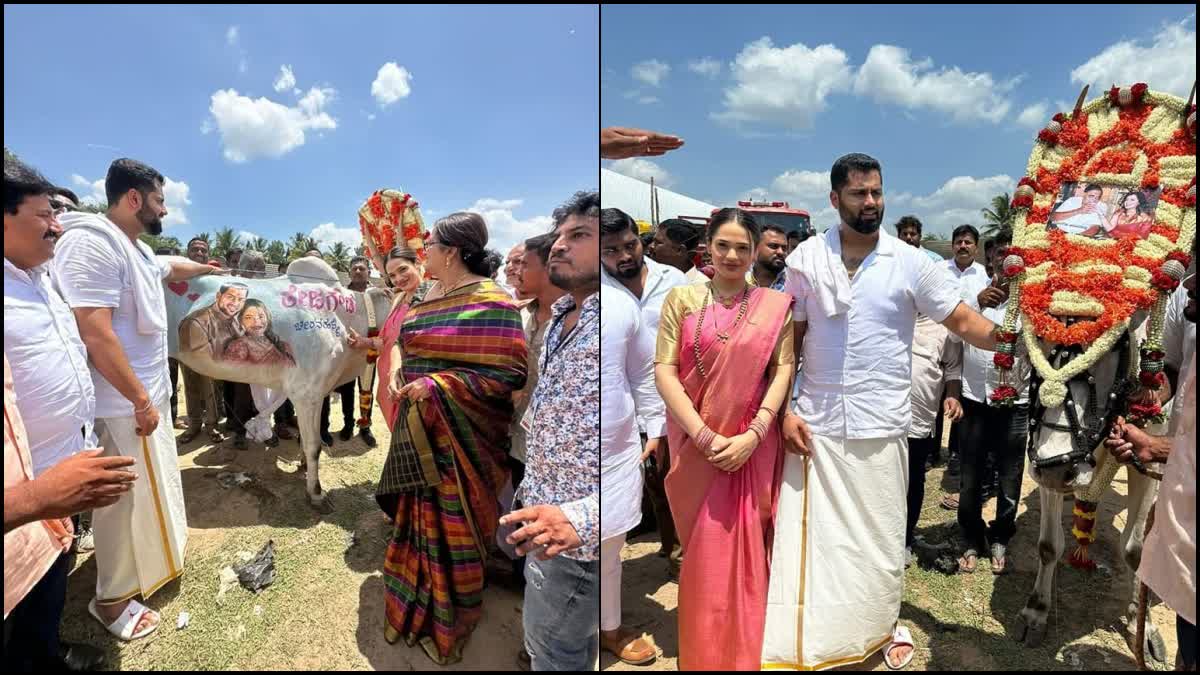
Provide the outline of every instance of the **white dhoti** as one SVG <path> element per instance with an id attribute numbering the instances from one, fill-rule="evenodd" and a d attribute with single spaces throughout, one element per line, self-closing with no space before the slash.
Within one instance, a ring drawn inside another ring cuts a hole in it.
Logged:
<path id="1" fill-rule="evenodd" d="M 762 658 L 763 669 L 823 669 L 859 663 L 889 643 L 899 614 L 903 594 L 908 442 L 904 437 L 861 440 L 847 440 L 813 435 L 814 451 L 811 459 L 792 454 L 786 456 L 776 520 Z"/>
<path id="2" fill-rule="evenodd" d="M 126 456 L 136 458 L 133 470 L 138 476 L 131 489 L 115 504 L 95 510 L 93 520 L 97 569 L 97 597 L 101 603 L 119 602 L 139 595 L 148 597 L 182 573 L 187 536 L 186 516 L 174 434 L 170 422 L 168 398 L 156 402 L 161 422 L 149 437 L 138 436 L 135 431 L 136 423 L 133 417 L 97 419 L 96 426 L 104 456 Z"/>

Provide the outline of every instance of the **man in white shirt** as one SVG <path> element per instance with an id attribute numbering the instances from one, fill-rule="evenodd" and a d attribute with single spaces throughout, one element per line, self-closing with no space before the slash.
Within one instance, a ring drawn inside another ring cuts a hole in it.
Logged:
<path id="1" fill-rule="evenodd" d="M 13 157 L 4 159 L 4 340 L 6 395 L 5 439 L 6 453 L 20 434 L 22 449 L 27 451 L 28 463 L 22 462 L 31 482 L 54 467 L 71 465 L 76 455 L 86 450 L 85 438 L 91 434 L 95 411 L 95 397 L 86 352 L 70 309 L 50 284 L 46 266 L 62 233 L 51 198 L 54 188 L 41 174 Z M 54 555 L 55 565 L 32 588 L 33 592 L 16 615 L 9 615 L 8 596 L 11 582 L 19 585 L 22 574 L 15 569 L 38 557 L 22 547 L 20 537 L 9 538 L 6 525 L 6 565 L 5 664 L 24 671 L 20 656 L 38 654 L 37 668 L 92 670 L 104 661 L 104 652 L 91 646 L 60 642 L 58 635 L 67 583 L 67 557 Z M 11 646 L 8 637 L 14 630 L 13 622 L 37 623 L 16 628 L 25 644 Z M 11 420 L 8 414 L 10 377 L 16 406 Z M 19 474 L 9 475 L 12 466 L 6 463 L 5 487 L 19 480 Z M 6 498 L 6 518 L 10 506 Z"/>
<path id="2" fill-rule="evenodd" d="M 1070 234 L 1079 234 L 1092 227 L 1101 226 L 1107 216 L 1108 206 L 1100 201 L 1103 195 L 1103 187 L 1095 184 L 1086 185 L 1079 183 L 1075 186 L 1073 196 L 1065 200 L 1050 216 L 1050 221 L 1053 226 Z"/>
<path id="3" fill-rule="evenodd" d="M 602 648 L 630 665 L 643 665 L 657 658 L 654 646 L 635 632 L 621 628 L 621 553 L 627 533 L 640 522 L 643 481 L 640 464 L 642 451 L 637 422 L 637 411 L 648 405 L 646 380 L 654 381 L 647 375 L 644 362 L 653 359 L 653 351 L 645 351 L 652 342 L 643 338 L 644 328 L 638 306 L 628 294 L 610 285 L 602 284 L 600 293 L 601 307 L 601 473 L 601 596 L 600 641 Z"/>
<path id="4" fill-rule="evenodd" d="M 860 662 L 882 648 L 890 667 L 899 668 L 911 661 L 913 646 L 910 632 L 897 624 L 903 592 L 905 509 L 907 474 L 907 436 L 910 425 L 911 345 L 917 313 L 924 314 L 972 344 L 994 349 L 994 324 L 961 302 L 957 288 L 944 269 L 916 250 L 880 230 L 884 210 L 881 169 L 875 159 L 857 153 L 840 158 L 832 167 L 830 201 L 842 220 L 839 226 L 801 244 L 788 259 L 787 290 L 797 298 L 793 310 L 796 349 L 803 357 L 798 397 L 781 424 L 787 450 L 777 516 L 762 661 L 764 666 L 813 669 Z"/>
<path id="5" fill-rule="evenodd" d="M 952 241 L 953 257 L 941 263 L 958 283 L 960 301 L 979 309 L 975 303 L 979 292 L 986 288 L 989 282 L 987 269 L 976 261 L 979 239 L 978 230 L 969 224 L 959 225 L 953 232 Z M 950 432 L 949 453 L 947 472 L 952 477 L 959 474 L 959 464 L 960 430 L 956 424 L 952 423 Z M 944 506 L 952 506 L 956 508 L 957 504 L 944 503 Z"/>
<path id="6" fill-rule="evenodd" d="M 1016 355 L 1008 384 L 1017 389 L 1018 397 L 1014 405 L 1000 405 L 990 402 L 993 391 L 999 384 L 999 373 L 994 364 L 995 352 L 965 345 L 963 361 L 963 417 L 960 441 L 961 467 L 958 520 L 967 547 L 959 561 L 960 572 L 974 573 L 981 552 L 989 550 L 993 574 L 1003 574 L 1006 570 L 1006 549 L 1014 533 L 1028 437 L 1030 364 L 1027 357 Z M 984 316 L 997 324 L 1002 324 L 1007 305 L 1007 280 L 998 268 L 993 284 L 977 298 Z M 981 516 L 988 486 L 992 484 L 994 475 L 996 482 L 996 519 L 988 526 Z M 1007 248 L 1007 242 L 998 242 L 995 255 L 1001 259 Z"/>
<path id="7" fill-rule="evenodd" d="M 1163 346 L 1165 354 L 1165 370 L 1171 385 L 1171 391 L 1178 391 L 1181 384 L 1180 375 L 1186 373 L 1189 365 L 1194 358 L 1196 339 L 1196 329 L 1195 322 L 1187 317 L 1189 302 L 1193 302 L 1188 286 L 1194 287 L 1195 277 L 1193 272 L 1173 293 L 1168 302 L 1163 331 Z"/>
<path id="8" fill-rule="evenodd" d="M 157 258 L 138 238 L 141 233 L 160 234 L 164 215 L 163 175 L 142 163 L 119 158 L 110 166 L 105 183 L 109 209 L 106 215 L 75 213 L 62 217 L 65 232 L 60 239 L 52 271 L 54 281 L 73 312 L 89 354 L 96 399 L 96 429 L 106 456 L 136 457 L 141 468 L 131 493 L 115 505 L 96 510 L 94 520 L 97 569 L 97 594 L 88 611 L 122 641 L 146 636 L 158 626 L 159 616 L 131 598 L 148 596 L 182 574 L 187 528 L 174 434 L 169 424 L 159 424 L 163 411 L 168 411 L 170 392 L 167 371 L 167 322 L 162 280 L 179 281 L 214 272 L 215 268 L 190 261 L 169 261 Z"/>
<path id="9" fill-rule="evenodd" d="M 521 294 L 520 289 L 520 268 L 525 250 L 525 246 L 523 242 L 515 245 L 508 253 L 505 259 L 504 266 L 505 281 L 501 286 L 516 300 L 529 300 L 530 298 Z"/>
<path id="10" fill-rule="evenodd" d="M 642 336 L 646 343 L 640 352 L 648 356 L 642 373 L 636 379 L 646 390 L 641 392 L 643 404 L 637 410 L 639 429 L 648 438 L 642 457 L 646 470 L 646 490 L 650 496 L 662 543 L 660 555 L 668 557 L 668 575 L 676 579 L 682 562 L 682 549 L 676 537 L 673 519 L 666 497 L 663 481 L 670 467 L 670 455 L 665 429 L 665 405 L 655 387 L 653 357 L 663 302 L 671 289 L 688 283 L 679 269 L 658 263 L 644 255 L 636 223 L 629 215 L 617 209 L 601 209 L 601 240 L 602 284 L 620 291 L 634 300 L 640 309 L 643 327 Z"/>
<path id="11" fill-rule="evenodd" d="M 1196 365 L 1193 358 L 1186 362 L 1171 418 L 1171 434 L 1165 437 L 1153 437 L 1119 418 L 1106 444 L 1120 462 L 1129 463 L 1135 455 L 1143 464 L 1166 462 L 1154 515 L 1154 526 L 1146 537 L 1137 575 L 1166 605 L 1177 613 L 1176 628 L 1178 643 L 1176 670 L 1196 671 L 1197 614 L 1196 609 L 1196 426 L 1197 396 Z M 1197 316 L 1196 281 L 1193 275 L 1178 289 L 1185 291 L 1186 300 L 1179 310 L 1178 319 L 1190 325 L 1194 352 L 1194 328 Z"/>

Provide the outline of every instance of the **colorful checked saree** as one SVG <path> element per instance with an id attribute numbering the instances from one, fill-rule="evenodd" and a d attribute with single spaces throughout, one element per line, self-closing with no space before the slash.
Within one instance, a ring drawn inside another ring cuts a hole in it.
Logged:
<path id="1" fill-rule="evenodd" d="M 506 480 L 505 458 L 509 450 L 509 423 L 513 413 L 511 394 L 525 385 L 527 364 L 526 348 L 520 315 L 508 295 L 492 281 L 481 281 L 444 297 L 411 305 L 400 332 L 405 383 L 423 377 L 432 383 L 433 396 L 416 404 L 405 402 L 397 407 L 394 436 L 376 495 L 381 507 L 394 518 L 394 528 L 384 564 L 386 636 L 390 643 L 404 637 L 410 646 L 418 643 L 441 666 L 460 661 L 463 645 L 480 617 L 486 555 L 494 541 L 499 519 L 497 493 Z"/>

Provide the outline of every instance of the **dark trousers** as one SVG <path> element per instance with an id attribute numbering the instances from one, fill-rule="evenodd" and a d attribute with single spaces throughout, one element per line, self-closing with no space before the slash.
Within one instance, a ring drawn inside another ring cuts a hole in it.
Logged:
<path id="1" fill-rule="evenodd" d="M 231 389 L 233 405 L 229 417 L 229 430 L 239 436 L 246 434 L 245 424 L 257 414 L 249 384 L 243 383 L 226 383 Z"/>
<path id="2" fill-rule="evenodd" d="M 962 402 L 964 413 L 960 443 L 961 482 L 958 522 L 967 545 L 983 553 L 988 542 L 1007 545 L 1015 531 L 1015 522 L 1024 466 L 1028 425 L 1028 406 L 990 406 L 964 398 Z M 982 519 L 983 491 L 992 476 L 987 467 L 987 453 L 993 453 L 998 480 L 996 519 L 987 527 Z"/>
<path id="3" fill-rule="evenodd" d="M 355 385 L 357 380 L 352 380 L 337 388 L 333 391 L 341 396 L 344 427 L 355 427 Z M 328 395 L 322 404 L 320 428 L 328 432 L 330 422 L 331 406 Z"/>
<path id="4" fill-rule="evenodd" d="M 179 362 L 173 358 L 168 358 L 169 370 L 169 374 L 171 385 L 170 410 L 173 424 L 177 418 L 178 390 Z"/>
<path id="5" fill-rule="evenodd" d="M 905 546 L 912 546 L 915 528 L 920 516 L 925 492 L 925 464 L 927 459 L 940 445 L 940 437 L 908 438 L 908 473 L 909 479 L 907 491 L 907 516 Z"/>
<path id="6" fill-rule="evenodd" d="M 670 468 L 670 451 L 661 454 L 662 465 L 658 465 L 659 458 L 655 457 L 647 462 L 654 462 L 646 468 L 644 479 L 645 490 L 650 497 L 655 520 L 658 528 L 662 545 L 662 550 L 667 552 L 673 565 L 681 565 L 682 553 L 682 548 L 678 539 L 665 489 L 665 478 Z"/>
<path id="7" fill-rule="evenodd" d="M 59 628 L 64 608 L 67 580 L 70 567 L 67 555 L 60 555 L 57 561 L 12 611 L 4 621 L 4 660 L 7 671 L 30 672 L 45 670 L 59 671 Z"/>
<path id="8" fill-rule="evenodd" d="M 1197 664 L 1196 655 L 1197 626 L 1189 623 L 1177 614 L 1176 628 L 1179 654 L 1179 660 L 1182 664 L 1184 670 L 1195 670 Z"/>

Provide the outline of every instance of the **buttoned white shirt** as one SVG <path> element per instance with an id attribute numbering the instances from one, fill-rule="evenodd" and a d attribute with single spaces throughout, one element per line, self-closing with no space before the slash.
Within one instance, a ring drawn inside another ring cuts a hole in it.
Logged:
<path id="1" fill-rule="evenodd" d="M 990 282 L 990 278 L 985 267 L 978 262 L 974 262 L 965 270 L 960 270 L 954 259 L 950 258 L 942 263 L 950 272 L 952 277 L 957 282 L 961 300 L 977 310 L 979 309 L 978 300 L 978 294 L 986 288 Z"/>
<path id="2" fill-rule="evenodd" d="M 45 265 L 23 271 L 6 258 L 4 262 L 4 351 L 11 368 L 17 403 L 28 434 L 34 476 L 85 448 L 83 431 L 90 435 L 95 415 L 95 395 L 86 352 L 74 316 L 66 303 L 52 287 Z"/>
<path id="3" fill-rule="evenodd" d="M 994 352 L 981 349 L 964 343 L 962 378 L 963 396 L 978 403 L 990 404 L 990 398 L 994 390 L 999 384 L 999 372 L 994 365 Z M 1009 374 L 1008 385 L 1016 388 L 1019 393 L 1015 404 L 1022 405 L 1029 403 L 1029 392 L 1031 365 L 1018 341 L 1017 355 L 1014 360 L 1014 365 Z M 1003 324 L 1007 301 L 995 307 L 984 309 L 982 315 L 999 326 Z M 1018 318 L 1016 329 L 1019 334 L 1021 328 L 1021 323 Z"/>
<path id="4" fill-rule="evenodd" d="M 912 417 L 908 438 L 922 439 L 931 437 L 934 433 L 936 420 L 944 388 L 947 383 L 961 380 L 962 360 L 962 340 L 953 340 L 948 329 L 923 315 L 917 315 L 912 346 L 912 376 L 911 405 Z"/>
<path id="5" fill-rule="evenodd" d="M 600 424 L 601 456 L 601 541 L 631 530 L 640 522 L 643 480 L 640 464 L 642 448 L 634 410 L 646 404 L 644 380 L 648 378 L 653 386 L 653 375 L 647 373 L 643 366 L 645 360 L 653 360 L 654 342 L 642 338 L 644 327 L 639 309 L 631 296 L 603 283 L 600 290 L 601 312 L 601 420 Z"/>
<path id="6" fill-rule="evenodd" d="M 805 419 L 813 433 L 840 439 L 864 439 L 904 437 L 910 428 L 911 352 L 916 316 L 919 312 L 940 323 L 952 313 L 960 302 L 958 287 L 941 266 L 916 249 L 881 231 L 876 249 L 866 257 L 851 281 L 852 300 L 849 311 L 829 318 L 821 308 L 811 280 L 790 266 L 785 291 L 795 296 L 794 321 L 808 323 L 803 343 L 803 367 L 800 371 L 796 412 Z M 832 250 L 834 274 L 848 274 L 841 260 L 840 228 L 832 228 L 822 235 Z"/>
<path id="7" fill-rule="evenodd" d="M 636 415 L 640 430 L 650 438 L 666 436 L 666 415 L 665 406 L 655 386 L 653 360 L 657 338 L 662 306 L 670 289 L 687 284 L 685 275 L 675 267 L 658 263 L 647 257 L 643 257 L 647 272 L 641 299 L 637 297 L 618 280 L 602 271 L 602 284 L 621 292 L 636 303 L 640 309 L 642 322 L 641 337 L 647 343 L 641 346 L 640 353 L 648 355 L 644 367 L 644 371 L 632 380 L 644 389 L 639 395 L 646 404 L 638 407 Z"/>

